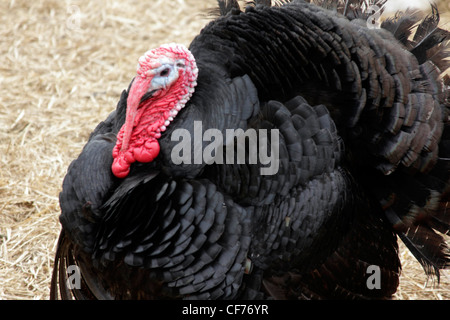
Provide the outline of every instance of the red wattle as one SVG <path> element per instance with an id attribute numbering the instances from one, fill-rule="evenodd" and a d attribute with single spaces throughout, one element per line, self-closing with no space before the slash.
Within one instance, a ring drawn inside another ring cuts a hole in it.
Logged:
<path id="1" fill-rule="evenodd" d="M 122 143 L 124 134 L 125 124 L 121 129 L 117 137 L 117 142 L 112 153 L 114 160 L 111 168 L 114 175 L 119 178 L 124 178 L 129 174 L 131 164 L 137 161 L 143 163 L 147 163 L 153 161 L 158 155 L 160 151 L 160 146 L 157 139 L 161 136 L 156 132 L 156 128 L 162 124 L 165 120 L 159 116 L 156 116 L 151 113 L 143 115 L 141 111 L 137 117 L 140 120 L 132 132 L 129 144 L 128 149 L 122 151 Z M 149 125 L 146 123 L 152 123 Z"/>
<path id="2" fill-rule="evenodd" d="M 118 156 L 114 158 L 111 168 L 114 175 L 119 178 L 124 178 L 129 174 L 130 170 L 130 163 L 124 159 L 124 155 L 123 153 L 118 155 Z"/>
<path id="3" fill-rule="evenodd" d="M 134 156 L 136 160 L 136 161 L 144 163 L 151 162 L 159 154 L 160 148 L 158 141 L 155 139 L 151 139 L 153 140 L 146 141 L 145 144 L 140 147 L 134 149 Z"/>

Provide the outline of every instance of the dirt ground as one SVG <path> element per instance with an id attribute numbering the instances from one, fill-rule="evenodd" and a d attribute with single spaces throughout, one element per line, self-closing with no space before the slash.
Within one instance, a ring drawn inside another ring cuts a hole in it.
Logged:
<path id="1" fill-rule="evenodd" d="M 63 178 L 70 162 L 78 155 L 94 127 L 114 109 L 122 90 L 126 88 L 135 73 L 137 60 L 143 52 L 167 42 L 178 42 L 187 45 L 208 21 L 207 9 L 215 7 L 216 0 L 154 0 L 150 1 L 122 0 L 89 1 L 85 0 L 64 1 L 56 0 L 27 1 L 22 0 L 2 0 L 0 6 L 0 166 L 0 299 L 48 299 L 51 273 L 56 242 L 60 229 L 58 196 Z M 402 246 L 401 253 L 403 272 L 396 299 L 450 299 L 450 273 L 443 274 L 439 287 L 428 280 L 420 266 Z"/>

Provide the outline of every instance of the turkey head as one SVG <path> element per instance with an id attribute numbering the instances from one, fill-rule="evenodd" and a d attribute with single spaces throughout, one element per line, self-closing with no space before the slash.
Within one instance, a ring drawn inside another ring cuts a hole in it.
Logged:
<path id="1" fill-rule="evenodd" d="M 167 44 L 145 53 L 139 60 L 137 74 L 132 83 L 127 100 L 126 120 L 117 136 L 117 141 L 113 151 L 112 173 L 119 178 L 125 178 L 129 173 L 131 164 L 136 161 L 144 163 L 153 161 L 158 155 L 160 150 L 158 140 L 174 118 L 185 105 L 193 93 L 197 78 L 198 72 L 194 57 L 187 48 L 179 44 Z"/>

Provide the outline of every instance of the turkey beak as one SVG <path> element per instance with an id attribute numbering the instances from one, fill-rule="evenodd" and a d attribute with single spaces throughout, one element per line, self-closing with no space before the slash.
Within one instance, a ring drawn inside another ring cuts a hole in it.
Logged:
<path id="1" fill-rule="evenodd" d="M 140 102 L 141 103 L 142 103 L 149 99 L 154 95 L 157 90 L 152 90 L 148 92 L 147 92 L 141 97 Z"/>
<path id="2" fill-rule="evenodd" d="M 153 95 L 154 91 L 147 92 L 151 83 L 152 78 L 146 77 L 136 76 L 133 82 L 128 95 L 127 102 L 126 120 L 125 121 L 124 134 L 122 144 L 121 151 L 124 152 L 128 149 L 131 136 L 134 125 L 135 119 L 139 106 L 141 102 L 146 100 Z"/>

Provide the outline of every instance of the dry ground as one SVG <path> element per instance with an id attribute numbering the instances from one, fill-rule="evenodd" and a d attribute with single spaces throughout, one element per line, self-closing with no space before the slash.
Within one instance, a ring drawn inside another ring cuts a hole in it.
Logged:
<path id="1" fill-rule="evenodd" d="M 0 299 L 48 299 L 50 278 L 55 247 L 60 228 L 58 220 L 59 213 L 58 194 L 68 165 L 79 153 L 92 129 L 114 109 L 120 95 L 134 75 L 137 59 L 143 52 L 162 43 L 175 41 L 188 45 L 192 39 L 209 20 L 200 13 L 215 6 L 215 0 L 159 0 L 145 1 L 131 0 L 123 1 L 111 0 L 97 1 L 77 0 L 71 1 L 49 0 L 36 1 L 14 0 L 1 0 L 0 5 L 0 249 Z M 435 289 L 431 283 L 424 287 L 427 280 L 420 267 L 404 248 L 401 253 L 404 270 L 396 299 L 450 299 L 450 274 L 443 276 L 440 286 Z"/>

